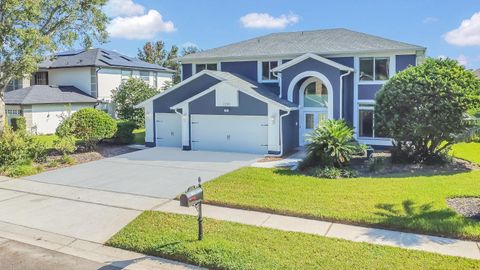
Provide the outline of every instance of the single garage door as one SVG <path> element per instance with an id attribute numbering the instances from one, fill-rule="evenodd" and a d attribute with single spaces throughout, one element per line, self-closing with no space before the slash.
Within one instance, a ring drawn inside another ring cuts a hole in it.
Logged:
<path id="1" fill-rule="evenodd" d="M 199 150 L 224 151 L 237 152 L 258 153 L 263 154 L 267 153 L 268 139 L 268 118 L 265 116 L 249 116 L 215 115 L 191 115 L 192 126 L 192 150 Z"/>
<path id="2" fill-rule="evenodd" d="M 156 113 L 155 116 L 156 146 L 178 147 L 182 146 L 181 134 L 182 130 L 181 125 L 181 116 L 175 113 Z"/>

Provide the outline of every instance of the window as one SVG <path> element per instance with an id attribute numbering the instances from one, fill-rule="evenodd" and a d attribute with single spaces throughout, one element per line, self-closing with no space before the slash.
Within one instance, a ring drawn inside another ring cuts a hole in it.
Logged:
<path id="1" fill-rule="evenodd" d="M 278 61 L 265 61 L 261 62 L 261 75 L 262 81 L 276 81 L 279 79 L 273 74 L 272 70 L 278 66 Z"/>
<path id="2" fill-rule="evenodd" d="M 121 79 L 123 83 L 125 81 L 132 77 L 132 70 L 126 70 L 122 69 L 121 72 Z"/>
<path id="3" fill-rule="evenodd" d="M 309 113 L 305 115 L 305 128 L 308 129 L 313 129 L 314 127 L 314 114 Z"/>
<path id="4" fill-rule="evenodd" d="M 11 91 L 22 88 L 23 87 L 22 80 L 16 79 L 11 79 L 6 88 L 6 91 Z"/>
<path id="5" fill-rule="evenodd" d="M 211 63 L 209 64 L 196 64 L 195 66 L 196 70 L 195 68 L 196 73 L 200 72 L 204 70 L 211 70 L 216 71 L 218 67 L 219 66 L 215 63 Z"/>
<path id="6" fill-rule="evenodd" d="M 360 58 L 360 74 L 359 81 L 381 81 L 388 80 L 390 76 L 389 72 L 390 66 L 390 58 L 386 57 L 370 57 L 366 58 Z"/>
<path id="7" fill-rule="evenodd" d="M 375 130 L 375 117 L 374 110 L 373 106 L 369 107 L 361 107 L 359 110 L 359 137 L 370 138 L 385 138 L 386 136 L 378 131 Z"/>
<path id="8" fill-rule="evenodd" d="M 328 91 L 326 87 L 320 80 L 316 79 L 316 80 L 312 82 L 305 87 L 304 95 L 303 100 L 304 98 L 304 107 L 326 108 L 328 103 Z"/>
<path id="9" fill-rule="evenodd" d="M 34 75 L 34 80 L 33 84 L 36 85 L 48 85 L 48 72 L 36 72 Z"/>
<path id="10" fill-rule="evenodd" d="M 148 71 L 140 71 L 140 79 L 147 83 L 148 84 L 149 84 L 150 78 L 150 72 Z"/>
<path id="11" fill-rule="evenodd" d="M 12 116 L 20 116 L 21 114 L 21 110 L 15 109 L 7 109 L 6 112 L 7 115 Z"/>

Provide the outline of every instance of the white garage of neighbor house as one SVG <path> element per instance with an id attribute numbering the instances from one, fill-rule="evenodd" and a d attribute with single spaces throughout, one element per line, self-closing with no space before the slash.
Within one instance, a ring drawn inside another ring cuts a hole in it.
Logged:
<path id="1" fill-rule="evenodd" d="M 294 104 L 280 98 L 260 85 L 248 79 L 226 72 L 204 70 L 189 78 L 172 88 L 136 106 L 145 109 L 146 115 L 146 144 L 150 146 L 157 146 L 178 147 L 187 150 L 199 150 L 240 152 L 267 154 L 281 154 L 283 150 L 282 127 L 282 118 L 297 108 Z"/>
<path id="2" fill-rule="evenodd" d="M 9 123 L 12 118 L 23 116 L 26 119 L 27 131 L 36 134 L 53 134 L 59 124 L 64 118 L 72 113 L 77 111 L 82 108 L 91 107 L 95 107 L 98 102 L 96 99 L 73 86 L 58 86 L 36 85 L 3 93 L 6 106 L 6 113 Z"/>

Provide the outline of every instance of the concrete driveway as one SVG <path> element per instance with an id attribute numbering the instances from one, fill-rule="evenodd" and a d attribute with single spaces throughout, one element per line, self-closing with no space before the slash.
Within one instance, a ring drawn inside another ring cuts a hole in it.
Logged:
<path id="1" fill-rule="evenodd" d="M 134 152 L 114 157 L 47 172 L 25 178 L 26 179 L 39 182 L 100 190 L 163 198 L 173 198 L 190 186 L 197 183 L 197 178 L 201 177 L 204 182 L 253 163 L 262 156 L 258 155 L 236 153 L 199 151 L 183 151 L 177 148 L 157 147 Z"/>

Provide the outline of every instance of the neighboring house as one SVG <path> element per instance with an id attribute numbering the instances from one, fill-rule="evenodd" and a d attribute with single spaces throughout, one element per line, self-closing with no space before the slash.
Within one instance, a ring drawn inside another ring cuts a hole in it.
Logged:
<path id="1" fill-rule="evenodd" d="M 9 123 L 11 118 L 22 116 L 26 119 L 27 130 L 36 134 L 50 134 L 54 133 L 58 125 L 62 120 L 65 117 L 81 108 L 90 107 L 95 107 L 98 103 L 97 99 L 89 95 L 73 86 L 61 86 L 57 87 L 44 85 L 37 85 L 10 91 L 4 93 L 4 99 L 6 106 L 6 113 Z"/>
<path id="2" fill-rule="evenodd" d="M 211 150 L 245 152 L 280 155 L 295 148 L 306 144 L 308 135 L 325 119 L 344 119 L 355 128 L 355 136 L 360 142 L 376 146 L 390 146 L 392 141 L 375 131 L 374 110 L 375 94 L 389 78 L 397 72 L 422 61 L 426 51 L 424 47 L 391 40 L 345 29 L 330 29 L 314 31 L 276 33 L 189 55 L 180 59 L 182 64 L 182 83 L 136 106 L 146 108 L 146 144 L 150 146 L 162 146 L 181 147 L 186 150 Z"/>
<path id="3" fill-rule="evenodd" d="M 84 104 L 69 100 L 61 102 L 48 93 L 42 93 L 46 96 L 41 97 L 41 90 L 50 90 L 67 85 L 72 86 L 90 98 L 95 100 L 95 107 L 114 115 L 114 107 L 111 103 L 112 90 L 118 87 L 125 80 L 131 77 L 142 79 L 152 87 L 159 89 L 163 88 L 167 82 L 171 82 L 174 71 L 165 68 L 158 65 L 149 63 L 111 51 L 103 49 L 88 49 L 58 53 L 51 59 L 46 60 L 39 65 L 39 70 L 28 79 L 13 80 L 7 87 L 6 93 L 19 89 L 32 93 L 41 98 L 41 102 L 37 104 L 31 102 L 19 108 L 17 103 L 5 103 L 9 105 L 15 105 L 17 109 L 7 110 L 7 117 L 11 118 L 16 114 L 29 116 L 29 106 L 33 106 L 38 109 L 43 108 L 48 111 L 53 110 L 55 115 L 59 115 L 60 110 L 64 115 L 68 110 L 75 111 L 83 106 L 92 107 L 91 102 Z M 46 123 L 41 123 L 41 117 L 33 121 L 29 127 L 32 132 L 43 133 L 54 133 L 55 129 L 52 123 L 57 123 L 58 119 L 54 121 L 50 120 Z M 31 85 L 44 86 L 50 85 L 53 87 L 41 87 L 25 88 Z M 55 109 L 45 108 L 46 104 L 54 104 Z M 72 108 L 66 105 L 76 103 Z M 45 115 L 52 116 L 51 112 Z M 61 108 L 66 108 L 62 112 Z"/>

